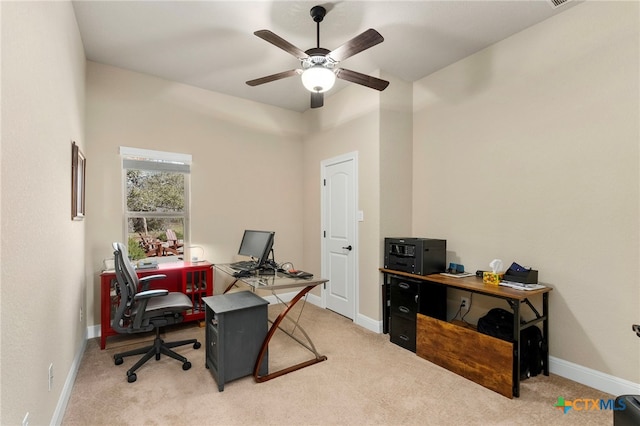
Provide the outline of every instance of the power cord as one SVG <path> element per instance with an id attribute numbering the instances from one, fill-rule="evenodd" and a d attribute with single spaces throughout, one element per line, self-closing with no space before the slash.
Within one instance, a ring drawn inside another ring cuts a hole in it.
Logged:
<path id="1" fill-rule="evenodd" d="M 470 293 L 469 298 L 469 307 L 463 305 L 465 304 L 461 302 L 457 311 L 453 319 L 456 319 L 459 315 L 461 321 L 466 323 L 468 324 L 465 320 L 466 315 L 468 315 L 472 305 L 472 301 L 473 293 Z M 467 310 L 464 315 L 461 315 L 463 306 L 464 307 L 468 309 Z"/>
<path id="2" fill-rule="evenodd" d="M 469 296 L 469 305 L 465 314 L 463 316 L 462 314 L 461 321 L 462 321 L 468 324 L 465 320 L 465 316 L 469 313 L 472 306 L 473 298 L 473 293 L 470 293 Z M 462 305 L 461 303 L 460 310 L 462 309 Z"/>
<path id="3" fill-rule="evenodd" d="M 457 311 L 452 320 L 454 320 L 460 315 L 462 307 L 462 305 L 461 303 Z"/>

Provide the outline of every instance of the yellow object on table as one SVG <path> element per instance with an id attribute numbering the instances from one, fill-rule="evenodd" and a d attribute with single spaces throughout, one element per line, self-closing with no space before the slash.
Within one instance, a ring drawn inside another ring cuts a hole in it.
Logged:
<path id="1" fill-rule="evenodd" d="M 488 284 L 495 285 L 499 285 L 500 281 L 504 278 L 504 273 L 484 272 L 483 273 L 483 283 Z"/>

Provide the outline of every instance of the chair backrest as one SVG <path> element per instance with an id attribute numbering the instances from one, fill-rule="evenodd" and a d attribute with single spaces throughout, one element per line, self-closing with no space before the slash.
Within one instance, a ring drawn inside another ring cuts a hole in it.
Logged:
<path id="1" fill-rule="evenodd" d="M 177 242 L 177 237 L 175 233 L 172 229 L 167 229 L 166 231 L 167 241 L 173 241 Z"/>
<path id="2" fill-rule="evenodd" d="M 136 273 L 128 258 L 128 253 L 126 247 L 121 243 L 113 242 L 114 254 L 114 262 L 117 284 L 117 289 L 120 297 L 120 301 L 113 318 L 112 323 L 112 327 L 116 332 L 123 333 L 134 333 L 152 330 L 153 326 L 140 327 L 141 318 L 136 321 L 134 326 L 135 315 L 137 310 L 135 296 L 138 291 L 139 281 Z"/>

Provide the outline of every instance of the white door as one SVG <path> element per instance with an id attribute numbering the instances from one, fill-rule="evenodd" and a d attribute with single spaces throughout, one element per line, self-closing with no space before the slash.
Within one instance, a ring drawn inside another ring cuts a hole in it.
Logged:
<path id="1" fill-rule="evenodd" d="M 356 232 L 357 218 L 356 214 L 357 192 L 357 153 L 351 153 L 343 156 L 323 161 L 322 168 L 323 189 L 322 194 L 322 225 L 323 235 L 322 262 L 323 276 L 329 279 L 323 295 L 326 308 L 336 312 L 350 319 L 354 319 L 357 296 L 356 282 L 357 278 L 357 237 Z"/>

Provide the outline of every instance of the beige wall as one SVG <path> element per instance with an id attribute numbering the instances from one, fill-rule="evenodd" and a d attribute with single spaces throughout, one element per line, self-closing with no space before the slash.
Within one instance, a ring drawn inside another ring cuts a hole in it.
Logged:
<path id="1" fill-rule="evenodd" d="M 79 362 L 86 335 L 86 321 L 80 318 L 80 310 L 84 309 L 86 281 L 84 245 L 86 222 L 71 220 L 71 143 L 75 140 L 84 152 L 87 147 L 84 135 L 84 80 L 85 58 L 71 3 L 54 2 L 1 2 L 2 49 L 1 212 L 1 288 L 0 425 L 20 425 L 28 411 L 28 424 L 47 425 L 60 409 L 60 398 L 66 381 L 73 378 L 74 362 Z M 53 387 L 48 391 L 48 368 L 53 363 Z M 89 158 L 89 167 L 98 160 Z"/>
<path id="2" fill-rule="evenodd" d="M 630 325 L 640 321 L 639 234 L 639 39 L 638 2 L 586 2 L 415 83 L 413 234 L 446 236 L 449 261 L 461 261 L 468 270 L 487 269 L 492 258 L 501 258 L 508 264 L 514 261 L 540 269 L 540 281 L 554 288 L 550 296 L 551 326 L 551 356 L 636 383 L 640 383 L 640 344 Z M 474 304 L 469 320 L 485 311 L 485 301 L 474 298 Z"/>
<path id="3" fill-rule="evenodd" d="M 100 324 L 99 272 L 104 258 L 111 256 L 110 241 L 122 241 L 122 188 L 119 146 L 125 146 L 191 154 L 193 158 L 191 186 L 191 244 L 204 248 L 204 258 L 215 263 L 230 262 L 237 252 L 244 229 L 263 229 L 276 231 L 274 250 L 277 260 L 302 264 L 302 205 L 295 194 L 302 194 L 302 141 L 301 114 L 235 98 L 129 71 L 88 61 L 87 70 L 87 123 L 88 159 L 95 159 L 88 173 L 89 180 L 87 245 L 88 261 L 94 271 L 93 284 L 88 290 L 89 325 Z"/>
<path id="4" fill-rule="evenodd" d="M 412 236 L 412 223 L 413 169 L 412 165 L 413 147 L 412 84 L 400 80 L 391 76 L 383 76 L 391 82 L 389 88 L 381 93 L 380 164 L 380 218 L 379 265 L 383 267 L 384 259 L 384 237 L 405 237 Z"/>
<path id="5" fill-rule="evenodd" d="M 358 223 L 358 276 L 359 286 L 356 297 L 359 302 L 356 311 L 355 322 L 359 321 L 358 315 L 377 320 L 379 307 L 378 264 L 379 216 L 379 97 L 377 92 L 364 88 L 351 86 L 325 99 L 325 108 L 305 111 L 304 116 L 309 127 L 304 147 L 305 167 L 304 173 L 305 193 L 304 225 L 305 235 L 305 265 L 313 265 L 314 269 L 320 270 L 321 254 L 321 172 L 320 165 L 322 161 L 349 153 L 357 152 L 358 160 L 358 196 L 357 209 L 364 212 L 364 221 Z"/>
<path id="6" fill-rule="evenodd" d="M 2 98 L 1 197 L 0 424 L 20 424 L 27 411 L 31 425 L 58 419 L 84 344 L 85 329 L 99 323 L 98 271 L 110 253 L 109 242 L 122 239 L 119 145 L 189 153 L 194 157 L 192 190 L 193 244 L 203 246 L 209 261 L 230 261 L 245 226 L 276 230 L 276 258 L 298 261 L 312 271 L 320 268 L 320 161 L 357 150 L 359 162 L 359 208 L 365 215 L 359 226 L 359 319 L 380 320 L 380 248 L 387 231 L 448 238 L 449 259 L 462 262 L 471 270 L 485 267 L 495 256 L 539 267 L 542 281 L 551 286 L 552 357 L 636 383 L 640 382 L 638 340 L 629 327 L 639 321 L 639 206 L 638 3 L 587 2 L 416 83 L 412 93 L 397 80 L 382 94 L 353 85 L 328 97 L 325 108 L 299 114 L 89 62 L 85 83 L 84 56 L 71 6 L 65 2 L 2 2 Z M 70 221 L 70 141 L 77 141 L 88 157 L 87 218 L 83 223 Z M 408 207 L 399 220 L 387 203 L 392 201 Z M 474 298 L 471 318 L 481 312 L 489 301 Z M 54 387 L 47 392 L 46 376 L 49 364 L 54 363 Z M 413 154 L 411 180 L 399 164 Z M 415 115 L 408 117 L 403 105 L 413 94 Z M 407 124 L 413 122 L 412 150 L 407 150 Z M 390 182 L 387 176 L 394 175 L 402 185 L 401 193 Z M 452 202 L 452 188 L 461 195 Z M 402 145 L 393 148 L 395 134 Z M 408 179 L 412 197 L 405 194 Z"/>

